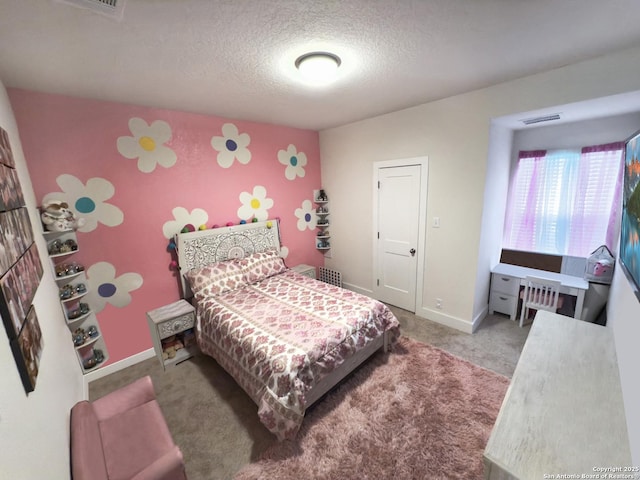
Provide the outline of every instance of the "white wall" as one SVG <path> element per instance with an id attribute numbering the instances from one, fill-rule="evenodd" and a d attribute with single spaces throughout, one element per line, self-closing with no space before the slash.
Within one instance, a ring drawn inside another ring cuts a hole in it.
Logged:
<path id="1" fill-rule="evenodd" d="M 472 92 L 320 132 L 323 185 L 332 200 L 332 258 L 326 260 L 327 266 L 341 271 L 346 285 L 365 291 L 372 291 L 373 275 L 372 191 L 372 162 L 415 156 L 429 156 L 429 175 L 427 221 L 435 216 L 441 217 L 441 228 L 428 228 L 424 248 L 427 253 L 424 273 L 423 304 L 416 307 L 418 315 L 470 332 L 486 307 L 490 277 L 488 267 L 499 251 L 505 198 L 485 191 L 486 184 L 505 191 L 504 171 L 491 171 L 507 161 L 504 149 L 491 147 L 492 159 L 489 164 L 490 139 L 509 136 L 504 130 L 491 134 L 492 120 L 503 116 L 543 109 L 601 97 L 640 90 L 640 47 Z M 625 350 L 617 352 L 624 371 L 631 354 Z M 435 310 L 435 297 L 443 298 L 443 310 Z M 640 447 L 637 442 L 631 447 L 636 453 Z M 640 335 L 636 331 L 635 343 L 640 342 Z M 630 428 L 640 429 L 637 420 Z M 494 173 L 502 177 L 495 181 Z M 632 385 L 625 385 L 627 393 Z"/>
<path id="2" fill-rule="evenodd" d="M 619 141 L 624 141 L 636 131 L 640 129 L 640 111 L 625 114 L 555 125 L 551 123 L 546 126 L 541 126 L 524 130 L 520 130 L 514 133 L 512 158 L 513 163 L 517 163 L 517 152 L 521 150 L 544 149 L 578 148 L 583 146 L 604 144 Z"/>
<path id="3" fill-rule="evenodd" d="M 26 395 L 17 370 L 5 331 L 0 332 L 0 477 L 8 479 L 69 479 L 69 412 L 74 403 L 83 397 L 83 380 L 71 339 L 70 333 L 66 326 L 58 298 L 58 292 L 46 252 L 46 245 L 42 236 L 35 198 L 24 157 L 15 120 L 4 85 L 0 82 L 0 125 L 8 132 L 19 178 L 31 219 L 37 244 L 44 270 L 44 275 L 33 302 L 39 320 L 44 345 L 35 390 Z"/>

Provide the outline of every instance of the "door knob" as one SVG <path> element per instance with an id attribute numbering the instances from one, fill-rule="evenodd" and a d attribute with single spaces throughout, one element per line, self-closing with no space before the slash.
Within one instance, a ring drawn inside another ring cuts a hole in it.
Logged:
<path id="1" fill-rule="evenodd" d="M 413 248 L 409 250 L 411 251 L 410 252 L 411 256 L 414 256 L 416 252 L 417 251 Z"/>

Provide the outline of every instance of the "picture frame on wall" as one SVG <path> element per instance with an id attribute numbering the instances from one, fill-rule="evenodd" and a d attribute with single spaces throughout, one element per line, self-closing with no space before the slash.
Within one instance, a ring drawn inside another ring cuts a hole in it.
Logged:
<path id="1" fill-rule="evenodd" d="M 15 168 L 15 164 L 9 139 L 8 132 L 4 128 L 0 127 L 0 163 L 12 168 Z"/>
<path id="2" fill-rule="evenodd" d="M 25 205 L 24 197 L 19 182 L 16 170 L 0 163 L 0 211 L 6 211 Z"/>
<path id="3" fill-rule="evenodd" d="M 0 126 L 0 316 L 4 325 L 21 379 L 27 394 L 35 389 L 43 343 L 39 322 L 32 302 L 43 275 L 43 268 L 34 238 L 34 234 L 24 196 L 20 184 L 10 144 L 8 133 Z"/>
<path id="4" fill-rule="evenodd" d="M 23 326 L 17 338 L 10 342 L 13 355 L 24 387 L 27 394 L 35 389 L 44 343 L 37 315 L 34 307 L 31 306 L 27 315 Z"/>
<path id="5" fill-rule="evenodd" d="M 0 212 L 0 276 L 1 278 L 30 246 L 34 241 L 34 236 L 27 209 L 25 207 L 4 212 Z"/>
<path id="6" fill-rule="evenodd" d="M 9 339 L 13 340 L 19 335 L 27 316 L 37 289 L 43 274 L 43 270 L 36 244 L 32 243 L 31 245 L 15 264 L 0 279 L 0 313 Z"/>
<path id="7" fill-rule="evenodd" d="M 623 187 L 623 203 L 621 225 L 620 251 L 619 256 L 620 262 L 636 296 L 640 302 L 640 129 L 625 141 L 625 157 Z"/>

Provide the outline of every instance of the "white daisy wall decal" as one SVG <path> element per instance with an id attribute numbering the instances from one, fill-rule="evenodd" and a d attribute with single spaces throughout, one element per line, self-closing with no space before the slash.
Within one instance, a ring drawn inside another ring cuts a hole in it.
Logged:
<path id="1" fill-rule="evenodd" d="M 155 170 L 157 164 L 167 168 L 172 167 L 177 162 L 177 156 L 175 152 L 164 144 L 170 140 L 172 136 L 171 128 L 168 123 L 157 119 L 150 126 L 142 119 L 134 117 L 129 120 L 129 128 L 133 136 L 122 136 L 117 139 L 117 148 L 120 154 L 129 159 L 138 159 L 138 169 L 145 173 L 149 173 Z"/>
<path id="2" fill-rule="evenodd" d="M 175 207 L 172 211 L 174 220 L 165 222 L 163 226 L 163 233 L 166 238 L 170 239 L 175 235 L 181 232 L 185 226 L 190 227 L 190 231 L 194 231 L 207 224 L 208 220 L 208 215 L 206 211 L 196 208 L 189 212 L 185 207 Z"/>
<path id="3" fill-rule="evenodd" d="M 248 192 L 242 192 L 239 197 L 242 204 L 242 206 L 238 209 L 237 214 L 240 219 L 247 221 L 254 217 L 259 221 L 263 221 L 268 219 L 268 210 L 273 207 L 274 201 L 267 197 L 267 192 L 264 186 L 258 185 L 254 187 L 252 194 Z"/>
<path id="4" fill-rule="evenodd" d="M 305 177 L 305 170 L 304 168 L 307 164 L 307 158 L 305 152 L 298 152 L 294 144 L 290 144 L 286 150 L 279 150 L 278 155 L 278 159 L 280 163 L 286 166 L 285 171 L 285 177 L 289 180 L 293 180 L 297 177 Z"/>
<path id="5" fill-rule="evenodd" d="M 96 177 L 89 179 L 85 185 L 75 176 L 68 174 L 64 174 L 57 177 L 56 182 L 63 192 L 52 192 L 45 195 L 42 202 L 44 204 L 50 201 L 58 200 L 66 202 L 77 218 L 84 218 L 84 224 L 77 230 L 81 232 L 87 232 L 95 230 L 99 222 L 110 227 L 114 227 L 123 223 L 124 215 L 120 208 L 105 202 L 113 196 L 116 190 L 113 184 L 104 178 Z"/>
<path id="6" fill-rule="evenodd" d="M 289 254 L 289 250 L 288 247 L 284 246 L 283 245 L 280 249 L 280 256 L 281 258 L 286 259 L 287 258 Z"/>
<path id="7" fill-rule="evenodd" d="M 310 200 L 304 200 L 301 205 L 301 208 L 296 208 L 295 213 L 296 217 L 298 218 L 297 225 L 298 230 L 303 231 L 306 229 L 313 230 L 317 225 L 317 216 Z"/>
<path id="8" fill-rule="evenodd" d="M 217 161 L 220 166 L 224 168 L 228 168 L 232 166 L 234 160 L 237 159 L 240 164 L 247 164 L 251 159 L 251 151 L 247 148 L 250 143 L 250 136 L 246 133 L 239 133 L 238 129 L 233 123 L 227 123 L 222 126 L 222 136 L 213 136 L 211 140 L 212 147 L 218 152 L 217 157 Z"/>
<path id="9" fill-rule="evenodd" d="M 87 295 L 87 299 L 92 308 L 96 313 L 102 311 L 105 307 L 107 303 L 119 308 L 125 307 L 131 303 L 132 298 L 130 292 L 141 287 L 143 283 L 143 278 L 140 274 L 132 272 L 125 273 L 116 277 L 116 269 L 111 263 L 105 262 L 99 262 L 92 265 L 87 269 L 86 273 L 88 281 L 89 291 Z"/>

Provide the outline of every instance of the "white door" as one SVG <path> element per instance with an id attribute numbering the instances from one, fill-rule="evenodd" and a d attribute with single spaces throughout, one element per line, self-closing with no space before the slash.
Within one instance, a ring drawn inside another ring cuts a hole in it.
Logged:
<path id="1" fill-rule="evenodd" d="M 407 165 L 409 166 L 384 167 L 378 168 L 378 180 L 377 201 L 378 213 L 376 294 L 379 300 L 413 312 L 415 311 L 416 299 L 417 266 L 419 257 L 418 252 L 420 200 L 421 188 L 421 165 Z"/>

